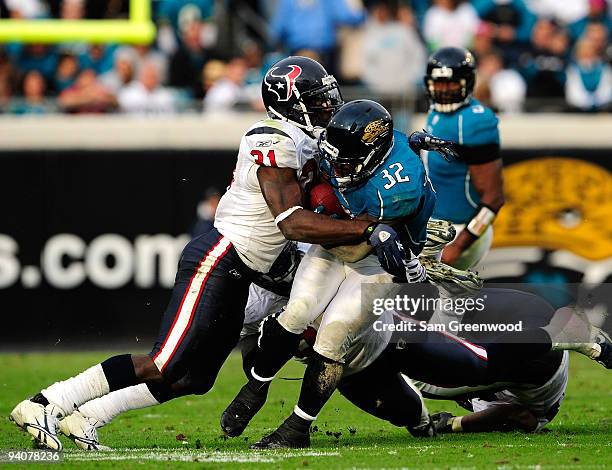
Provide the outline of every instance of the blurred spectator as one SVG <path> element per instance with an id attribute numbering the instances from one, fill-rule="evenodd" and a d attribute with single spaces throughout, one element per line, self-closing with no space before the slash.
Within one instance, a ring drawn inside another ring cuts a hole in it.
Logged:
<path id="1" fill-rule="evenodd" d="M 95 44 L 89 46 L 86 51 L 79 56 L 80 67 L 83 69 L 93 69 L 97 75 L 101 75 L 109 71 L 113 68 L 113 56 L 116 48 L 113 46 Z"/>
<path id="2" fill-rule="evenodd" d="M 314 51 L 320 56 L 323 64 L 330 73 L 334 73 L 337 38 L 336 29 L 343 25 L 357 26 L 365 20 L 365 12 L 359 0 L 336 0 L 332 1 L 318 0 L 278 0 L 276 12 L 270 23 L 270 36 L 272 41 L 280 45 L 291 54 L 295 54 L 298 50 L 305 49 Z"/>
<path id="3" fill-rule="evenodd" d="M 414 28 L 399 21 L 397 8 L 389 1 L 381 1 L 374 5 L 371 10 L 370 18 L 366 25 L 363 40 L 363 58 L 365 66 L 362 73 L 362 80 L 373 91 L 384 93 L 391 93 L 403 95 L 415 92 L 416 84 L 421 81 L 426 61 L 426 52 Z"/>
<path id="4" fill-rule="evenodd" d="M 612 62 L 612 45 L 609 44 L 610 31 L 604 24 L 595 22 L 593 23 L 589 23 L 586 28 L 582 37 L 592 42 L 597 51 L 597 54 L 603 58 L 608 62 Z"/>
<path id="5" fill-rule="evenodd" d="M 224 77 L 225 73 L 226 64 L 219 60 L 210 60 L 204 67 L 202 71 L 202 78 L 203 90 L 205 96 L 208 92 L 216 82 Z"/>
<path id="6" fill-rule="evenodd" d="M 216 188 L 212 187 L 207 189 L 202 200 L 198 204 L 196 210 L 196 220 L 191 230 L 191 234 L 192 238 L 206 233 L 212 229 L 213 227 L 216 211 L 221 195 L 221 193 Z"/>
<path id="7" fill-rule="evenodd" d="M 73 113 L 104 113 L 112 110 L 117 107 L 117 101 L 114 95 L 102 85 L 98 81 L 95 73 L 92 69 L 88 69 L 81 72 L 72 86 L 64 90 L 59 96 L 58 103 L 66 112 Z"/>
<path id="8" fill-rule="evenodd" d="M 136 75 L 139 75 L 142 67 L 145 63 L 155 63 L 158 72 L 160 84 L 166 84 L 168 79 L 168 65 L 169 61 L 167 55 L 155 49 L 149 45 L 137 45 L 133 48 L 137 54 L 136 57 Z"/>
<path id="9" fill-rule="evenodd" d="M 571 23 L 577 21 L 587 15 L 588 11 L 588 4 L 589 0 L 526 0 L 530 10 L 540 18 L 552 19 L 561 24 L 566 25 Z"/>
<path id="10" fill-rule="evenodd" d="M 540 19 L 533 28 L 530 49 L 520 56 L 519 61 L 523 75 L 527 81 L 529 97 L 564 97 L 565 71 L 569 42 L 566 32 L 550 20 L 546 19 Z"/>
<path id="11" fill-rule="evenodd" d="M 52 110 L 45 98 L 46 83 L 44 78 L 40 72 L 34 70 L 27 73 L 24 78 L 22 87 L 23 99 L 15 102 L 9 111 L 14 114 L 45 114 Z"/>
<path id="12" fill-rule="evenodd" d="M 609 10 L 605 0 L 588 0 L 588 11 L 586 15 L 580 19 L 574 22 L 569 25 L 569 32 L 572 39 L 575 40 L 582 36 L 589 25 L 593 23 L 599 23 L 605 25 L 609 32 L 612 31 L 612 19 L 609 14 Z"/>
<path id="13" fill-rule="evenodd" d="M 531 35 L 531 31 L 536 21 L 536 16 L 528 9 L 523 0 L 474 0 L 473 3 L 476 10 L 482 20 L 488 27 L 487 29 L 491 34 L 494 46 L 501 50 L 506 64 L 515 64 L 521 51 L 522 45 L 528 43 Z"/>
<path id="14" fill-rule="evenodd" d="M 491 25 L 485 22 L 481 22 L 478 27 L 476 31 L 473 43 L 471 50 L 473 52 L 477 59 L 482 56 L 491 52 L 496 48 L 494 48 L 493 39 L 494 35 L 491 30 Z"/>
<path id="15" fill-rule="evenodd" d="M 46 17 L 48 14 L 48 9 L 46 4 L 39 0 L 3 0 L 9 12 L 10 17 L 14 19 L 32 19 Z"/>
<path id="16" fill-rule="evenodd" d="M 227 111 L 241 104 L 246 104 L 249 100 L 245 93 L 244 88 L 247 69 L 245 60 L 241 58 L 234 58 L 226 65 L 224 75 L 212 85 L 204 97 L 203 106 L 204 111 Z"/>
<path id="17" fill-rule="evenodd" d="M 262 47 L 256 41 L 247 41 L 242 47 L 242 56 L 246 63 L 247 67 L 247 74 L 244 82 L 248 85 L 254 85 L 261 86 L 261 83 L 267 71 L 267 67 L 264 66 L 264 60 Z"/>
<path id="18" fill-rule="evenodd" d="M 137 58 L 136 52 L 131 47 L 122 47 L 117 49 L 114 55 L 114 68 L 100 77 L 101 83 L 108 89 L 116 95 L 118 95 L 119 91 L 130 83 L 136 77 L 135 69 L 135 65 Z"/>
<path id="19" fill-rule="evenodd" d="M 214 0 L 161 0 L 159 6 L 157 17 L 159 26 L 158 39 L 158 43 L 161 50 L 170 55 L 177 51 L 181 38 L 186 28 L 193 22 L 197 22 L 202 23 L 212 17 L 214 10 Z M 202 45 L 206 47 L 210 46 L 216 37 L 216 31 L 214 25 L 208 25 L 200 30 Z"/>
<path id="20" fill-rule="evenodd" d="M 14 68 L 7 55 L 2 51 L 0 51 L 0 106 L 4 107 L 8 105 L 13 93 L 13 89 L 15 78 L 15 73 Z"/>
<path id="21" fill-rule="evenodd" d="M 186 88 L 193 98 L 200 99 L 203 97 L 203 91 L 200 73 L 207 59 L 208 54 L 201 44 L 201 35 L 202 23 L 199 21 L 193 21 L 183 30 L 181 45 L 170 61 L 169 82 L 169 86 Z"/>
<path id="22" fill-rule="evenodd" d="M 61 19 L 70 20 L 79 20 L 85 18 L 85 0 L 63 0 L 61 4 L 61 9 L 60 13 Z"/>
<path id="23" fill-rule="evenodd" d="M 13 63 L 20 72 L 24 74 L 32 70 L 35 70 L 41 73 L 47 82 L 51 82 L 55 74 L 58 61 L 58 56 L 54 47 L 38 44 L 25 45 L 13 43 L 7 45 L 6 49 Z"/>
<path id="24" fill-rule="evenodd" d="M 79 70 L 79 65 L 77 59 L 73 54 L 65 53 L 60 56 L 54 80 L 55 88 L 56 92 L 61 92 L 73 85 L 77 77 Z"/>
<path id="25" fill-rule="evenodd" d="M 481 56 L 478 61 L 477 80 L 475 92 L 475 97 L 486 105 L 492 107 L 500 112 L 513 113 L 519 112 L 522 110 L 526 95 L 527 88 L 524 79 L 516 70 L 505 68 L 502 55 L 494 50 Z"/>
<path id="26" fill-rule="evenodd" d="M 423 34 L 430 52 L 443 47 L 470 47 L 480 21 L 474 8 L 470 3 L 459 0 L 433 0 L 433 4 L 427 11 L 424 18 L 423 29 Z"/>
<path id="27" fill-rule="evenodd" d="M 120 92 L 118 99 L 121 111 L 132 114 L 150 115 L 163 114 L 169 114 L 175 112 L 175 98 L 170 90 L 161 86 L 160 77 L 158 66 L 155 62 L 145 62 L 141 67 L 139 73 L 138 80 L 131 83 Z"/>
<path id="28" fill-rule="evenodd" d="M 604 62 L 598 54 L 596 45 L 587 39 L 582 39 L 576 43 L 574 61 L 567 69 L 567 79 L 565 88 L 567 104 L 584 111 L 595 111 L 609 107 L 612 102 L 612 69 L 610 65 Z"/>
<path id="29" fill-rule="evenodd" d="M 243 45 L 242 52 L 242 57 L 246 63 L 247 70 L 244 82 L 245 87 L 244 91 L 246 99 L 251 103 L 255 110 L 264 111 L 263 101 L 261 95 L 261 83 L 268 69 L 264 63 L 263 51 L 260 45 L 253 41 L 249 41 Z"/>

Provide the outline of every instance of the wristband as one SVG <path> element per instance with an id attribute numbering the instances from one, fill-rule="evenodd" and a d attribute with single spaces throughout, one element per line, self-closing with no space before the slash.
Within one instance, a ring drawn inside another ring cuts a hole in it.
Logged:
<path id="1" fill-rule="evenodd" d="M 304 208 L 301 206 L 294 206 L 290 208 L 279 214 L 274 220 L 275 223 L 278 227 L 278 224 L 287 218 L 294 212 Z"/>
<path id="2" fill-rule="evenodd" d="M 367 241 L 368 244 L 370 244 L 370 238 L 372 234 L 378 225 L 378 223 L 371 223 L 364 231 L 362 237 L 363 240 Z"/>
<path id="3" fill-rule="evenodd" d="M 490 208 L 481 204 L 476 214 L 470 221 L 467 225 L 466 229 L 473 237 L 479 238 L 484 233 L 494 220 L 497 214 Z"/>

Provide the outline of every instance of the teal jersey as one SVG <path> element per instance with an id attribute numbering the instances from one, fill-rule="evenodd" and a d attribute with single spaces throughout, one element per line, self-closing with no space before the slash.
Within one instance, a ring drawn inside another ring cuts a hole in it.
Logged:
<path id="1" fill-rule="evenodd" d="M 335 193 L 343 207 L 354 217 L 366 214 L 382 222 L 405 220 L 406 233 L 402 239 L 410 248 L 414 254 L 419 254 L 426 239 L 426 225 L 432 213 L 436 198 L 435 193 L 427 176 L 422 160 L 409 146 L 407 136 L 394 129 L 394 143 L 387 157 L 365 183 L 355 188 L 335 189 Z"/>
<path id="2" fill-rule="evenodd" d="M 498 119 L 492 110 L 480 104 L 478 100 L 472 98 L 467 105 L 452 113 L 443 113 L 433 110 L 428 114 L 426 130 L 437 137 L 458 143 L 461 162 L 447 162 L 438 152 L 428 152 L 428 173 L 438 197 L 433 217 L 460 224 L 467 223 L 472 217 L 480 202 L 480 198 L 470 179 L 468 164 L 485 163 L 499 158 L 499 149 L 500 141 L 498 127 Z"/>

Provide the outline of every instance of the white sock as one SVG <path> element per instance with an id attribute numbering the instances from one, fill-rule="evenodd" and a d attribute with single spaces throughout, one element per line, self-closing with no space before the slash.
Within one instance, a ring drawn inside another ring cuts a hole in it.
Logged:
<path id="1" fill-rule="evenodd" d="M 74 410 L 84 403 L 95 398 L 105 395 L 109 392 L 109 386 L 101 364 L 97 364 L 81 373 L 64 381 L 56 382 L 41 392 L 48 401 L 61 409 L 64 416 L 71 414 Z"/>
<path id="2" fill-rule="evenodd" d="M 591 326 L 586 318 L 579 314 L 574 308 L 568 307 L 564 307 L 557 310 L 547 326 L 543 328 L 550 336 L 553 343 L 593 343 Z"/>
<path id="3" fill-rule="evenodd" d="M 118 415 L 127 411 L 158 405 L 159 403 L 151 393 L 146 384 L 142 383 L 137 385 L 114 391 L 103 396 L 90 401 L 79 407 L 79 412 L 86 417 L 95 419 L 100 423 L 95 426 L 100 427 L 109 423 Z"/>
<path id="4" fill-rule="evenodd" d="M 593 342 L 593 333 L 591 324 L 584 314 L 571 307 L 564 307 L 557 310 L 548 325 L 543 328 L 551 337 L 553 350 L 573 350 L 594 359 L 598 358 L 601 352 L 601 348 L 597 343 Z"/>

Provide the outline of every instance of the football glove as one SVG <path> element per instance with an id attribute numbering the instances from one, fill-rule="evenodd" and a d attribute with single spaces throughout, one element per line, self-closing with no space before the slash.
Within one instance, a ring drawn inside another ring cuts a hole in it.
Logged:
<path id="1" fill-rule="evenodd" d="M 427 273 L 425 269 L 416 256 L 405 262 L 405 273 L 406 279 L 408 283 L 414 283 L 425 282 L 427 279 Z"/>
<path id="2" fill-rule="evenodd" d="M 391 226 L 384 224 L 377 224 L 374 228 L 368 238 L 368 242 L 374 249 L 381 265 L 385 271 L 394 276 L 403 279 L 406 275 L 405 259 L 406 261 L 406 252 L 402 244 L 396 231 Z"/>
<path id="3" fill-rule="evenodd" d="M 438 138 L 428 133 L 423 130 L 422 132 L 418 131 L 412 133 L 409 137 L 409 145 L 414 152 L 418 154 L 421 150 L 438 152 L 444 159 L 450 162 L 451 161 L 459 160 L 459 155 L 457 151 L 457 147 L 455 143 L 451 141 Z"/>

